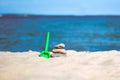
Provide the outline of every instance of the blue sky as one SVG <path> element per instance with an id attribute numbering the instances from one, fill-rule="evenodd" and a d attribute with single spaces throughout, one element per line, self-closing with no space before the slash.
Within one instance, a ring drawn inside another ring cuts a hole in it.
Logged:
<path id="1" fill-rule="evenodd" d="M 8 13 L 25 14 L 35 14 L 40 15 L 38 14 L 49 15 L 120 15 L 120 0 L 0 0 L 0 14 Z"/>

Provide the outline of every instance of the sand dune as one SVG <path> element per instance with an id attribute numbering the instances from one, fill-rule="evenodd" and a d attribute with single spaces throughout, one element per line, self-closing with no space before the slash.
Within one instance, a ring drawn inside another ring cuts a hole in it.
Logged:
<path id="1" fill-rule="evenodd" d="M 67 53 L 67 57 L 59 57 L 47 59 L 42 58 L 38 56 L 39 54 L 39 52 L 32 52 L 34 51 L 25 52 L 19 53 L 21 52 L 0 52 L 0 80 L 120 80 L 120 52 L 118 51 L 113 50 L 113 51 L 95 52 L 77 52 L 72 50 L 68 50 Z"/>

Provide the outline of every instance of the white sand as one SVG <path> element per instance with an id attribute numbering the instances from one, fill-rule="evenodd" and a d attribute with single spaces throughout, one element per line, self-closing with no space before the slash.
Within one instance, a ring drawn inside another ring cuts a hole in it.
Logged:
<path id="1" fill-rule="evenodd" d="M 43 59 L 45 58 L 38 57 L 39 53 L 40 52 L 33 52 L 31 51 L 22 53 L 18 52 L 13 53 L 9 52 L 0 52 L 0 80 L 120 80 L 120 52 L 118 51 L 114 51 L 96 52 L 76 52 L 68 49 L 67 54 L 68 52 L 67 57 L 60 57 L 48 59 Z"/>

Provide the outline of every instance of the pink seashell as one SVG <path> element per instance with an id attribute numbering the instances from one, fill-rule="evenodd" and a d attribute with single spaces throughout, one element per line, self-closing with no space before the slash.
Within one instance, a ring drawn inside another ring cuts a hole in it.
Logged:
<path id="1" fill-rule="evenodd" d="M 52 52 L 58 54 L 66 54 L 66 50 L 64 49 L 53 49 Z"/>

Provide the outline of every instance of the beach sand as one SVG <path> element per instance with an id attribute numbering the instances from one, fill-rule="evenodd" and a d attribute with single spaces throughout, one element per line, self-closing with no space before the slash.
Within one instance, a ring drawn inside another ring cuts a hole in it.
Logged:
<path id="1" fill-rule="evenodd" d="M 120 52 L 118 51 L 113 50 L 111 51 L 93 52 L 78 52 L 71 50 L 67 50 L 67 57 L 59 57 L 47 59 L 38 56 L 39 54 L 39 52 L 30 51 L 26 52 L 0 52 L 0 80 L 120 80 Z"/>

